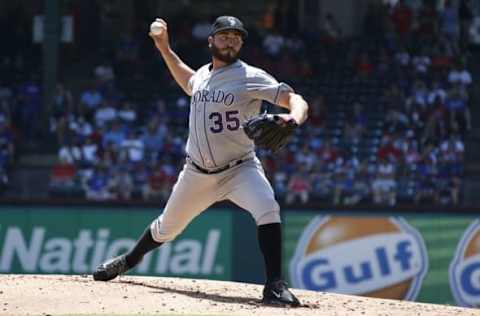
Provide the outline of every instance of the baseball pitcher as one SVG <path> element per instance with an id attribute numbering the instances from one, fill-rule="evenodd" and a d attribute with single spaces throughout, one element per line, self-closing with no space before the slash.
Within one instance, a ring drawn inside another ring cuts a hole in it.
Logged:
<path id="1" fill-rule="evenodd" d="M 207 43 L 212 55 L 212 61 L 195 71 L 182 61 L 170 47 L 167 23 L 161 19 L 156 19 L 157 29 L 149 34 L 178 85 L 190 96 L 189 133 L 186 148 L 186 161 L 168 200 L 163 213 L 150 224 L 130 252 L 107 261 L 99 266 L 93 274 L 95 280 L 108 281 L 137 265 L 146 253 L 173 239 L 181 233 L 191 220 L 217 201 L 228 199 L 251 213 L 257 225 L 259 246 L 264 257 L 266 278 L 262 301 L 269 305 L 300 307 L 300 302 L 289 290 L 282 277 L 282 244 L 279 206 L 275 199 L 273 190 L 254 151 L 255 146 L 262 146 L 275 152 L 285 144 L 295 128 L 307 119 L 308 104 L 289 85 L 277 82 L 272 76 L 260 69 L 249 65 L 239 59 L 240 50 L 248 34 L 239 18 L 221 15 L 214 23 Z M 290 110 L 289 114 L 259 115 L 262 99 Z"/>

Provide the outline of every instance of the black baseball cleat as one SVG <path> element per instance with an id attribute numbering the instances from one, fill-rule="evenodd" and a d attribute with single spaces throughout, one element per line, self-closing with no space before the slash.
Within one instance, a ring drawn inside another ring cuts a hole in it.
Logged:
<path id="1" fill-rule="evenodd" d="M 266 284 L 263 291 L 263 296 L 262 303 L 268 305 L 283 306 L 298 307 L 301 305 L 298 299 L 290 291 L 287 286 L 286 282 L 282 280 L 276 280 L 278 281 L 271 282 Z"/>
<path id="2" fill-rule="evenodd" d="M 99 265 L 93 275 L 94 280 L 99 281 L 107 281 L 111 280 L 115 278 L 119 275 L 125 273 L 129 269 L 126 261 L 125 254 L 111 259 Z"/>

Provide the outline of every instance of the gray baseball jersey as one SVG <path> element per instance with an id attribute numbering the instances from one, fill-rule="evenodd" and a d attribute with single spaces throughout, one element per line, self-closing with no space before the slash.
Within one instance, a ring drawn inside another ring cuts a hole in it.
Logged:
<path id="1" fill-rule="evenodd" d="M 293 91 L 287 84 L 278 82 L 263 70 L 249 65 L 239 60 L 232 64 L 212 71 L 209 64 L 202 67 L 192 76 L 188 83 L 188 91 L 191 96 L 189 123 L 189 134 L 186 148 L 187 154 L 187 161 L 173 189 L 162 215 L 151 223 L 152 237 L 158 242 L 165 242 L 174 239 L 188 224 L 197 215 L 217 201 L 230 200 L 251 213 L 258 225 L 280 222 L 279 206 L 275 199 L 273 190 L 254 151 L 254 143 L 245 134 L 241 127 L 243 121 L 259 113 L 262 99 L 275 104 L 282 90 Z M 214 171 L 228 165 L 233 166 L 226 170 L 215 174 L 208 174 L 198 168 Z M 231 163 L 240 160 L 244 161 L 236 166 Z"/>
<path id="2" fill-rule="evenodd" d="M 210 72 L 209 64 L 202 67 L 191 77 L 188 86 L 191 91 L 189 134 L 186 150 L 191 159 L 197 164 L 207 169 L 214 169 L 226 165 L 231 161 L 242 157 L 254 151 L 254 144 L 245 134 L 241 128 L 241 123 L 252 116 L 259 113 L 262 99 L 276 104 L 280 90 L 293 91 L 291 87 L 284 83 L 279 83 L 271 76 L 261 69 L 248 65 L 240 60 L 230 65 Z"/>

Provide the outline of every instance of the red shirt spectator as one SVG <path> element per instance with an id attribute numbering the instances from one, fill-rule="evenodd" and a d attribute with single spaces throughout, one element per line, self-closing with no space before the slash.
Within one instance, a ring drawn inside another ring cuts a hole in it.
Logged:
<path id="1" fill-rule="evenodd" d="M 290 205 L 298 196 L 302 203 L 306 203 L 309 199 L 309 193 L 311 189 L 310 180 L 307 174 L 300 172 L 302 173 L 297 173 L 292 176 L 288 184 L 288 190 L 285 202 Z"/>
<path id="2" fill-rule="evenodd" d="M 360 59 L 357 64 L 356 67 L 357 72 L 361 75 L 368 76 L 373 72 L 373 66 L 369 59 L 368 55 L 365 53 L 361 55 Z"/>
<path id="3" fill-rule="evenodd" d="M 296 163 L 295 158 L 295 156 L 293 152 L 292 151 L 288 151 L 288 153 L 286 155 L 285 160 L 286 164 L 290 165 L 294 165 Z"/>
<path id="4" fill-rule="evenodd" d="M 379 149 L 377 153 L 377 156 L 379 160 L 384 160 L 389 161 L 390 158 L 393 158 L 396 162 L 401 156 L 401 151 L 396 148 L 390 138 L 387 136 L 388 137 L 384 137 L 383 144 Z"/>
<path id="5" fill-rule="evenodd" d="M 149 176 L 148 181 L 149 184 L 151 189 L 157 191 L 161 190 L 166 179 L 166 177 L 164 173 L 160 170 L 157 169 Z"/>
<path id="6" fill-rule="evenodd" d="M 289 190 L 295 193 L 299 193 L 310 190 L 310 184 L 308 180 L 302 177 L 297 176 L 293 176 L 289 184 Z"/>
<path id="7" fill-rule="evenodd" d="M 432 4 L 428 4 L 426 3 L 420 13 L 419 20 L 418 34 L 429 37 L 434 36 L 436 29 L 437 12 Z"/>
<path id="8" fill-rule="evenodd" d="M 264 169 L 268 172 L 266 173 L 273 173 L 277 171 L 277 164 L 275 159 L 272 158 L 274 157 L 265 157 L 263 160 Z"/>
<path id="9" fill-rule="evenodd" d="M 90 140 L 91 139 L 93 143 L 97 143 L 98 144 L 102 143 L 103 135 L 101 130 L 96 129 L 95 128 L 93 132 L 90 136 Z"/>
<path id="10" fill-rule="evenodd" d="M 317 154 L 324 162 L 329 163 L 334 163 L 336 160 L 338 156 L 338 150 L 330 145 L 331 144 L 327 141 L 317 152 Z"/>
<path id="11" fill-rule="evenodd" d="M 69 182 L 73 181 L 74 178 L 76 173 L 76 169 L 74 165 L 66 162 L 59 162 L 61 163 L 55 165 L 52 170 L 51 175 L 51 182 L 55 184 L 60 184 Z"/>
<path id="12" fill-rule="evenodd" d="M 446 54 L 442 52 L 440 47 L 437 47 L 432 55 L 431 60 L 431 67 L 435 70 L 439 70 L 448 69 L 452 64 L 451 58 Z"/>
<path id="13" fill-rule="evenodd" d="M 399 0 L 393 12 L 391 17 L 392 21 L 395 26 L 396 32 L 401 36 L 405 36 L 410 30 L 412 24 L 412 20 L 413 14 L 409 7 L 405 4 L 403 0 Z"/>

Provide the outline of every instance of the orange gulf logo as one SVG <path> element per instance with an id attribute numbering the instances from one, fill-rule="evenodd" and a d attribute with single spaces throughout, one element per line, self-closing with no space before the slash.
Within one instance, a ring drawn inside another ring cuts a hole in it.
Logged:
<path id="1" fill-rule="evenodd" d="M 454 297 L 458 305 L 470 307 L 480 307 L 480 219 L 477 219 L 468 227 L 458 245 L 456 251 L 455 255 L 450 265 L 449 272 L 450 286 Z"/>
<path id="2" fill-rule="evenodd" d="M 428 258 L 425 245 L 422 236 L 402 218 L 392 217 L 378 217 L 374 218 L 317 216 L 312 220 L 304 231 L 297 245 L 296 252 L 290 264 L 290 278 L 294 287 L 318 291 L 323 291 L 395 299 L 414 300 L 419 292 L 423 279 L 428 269 Z"/>

